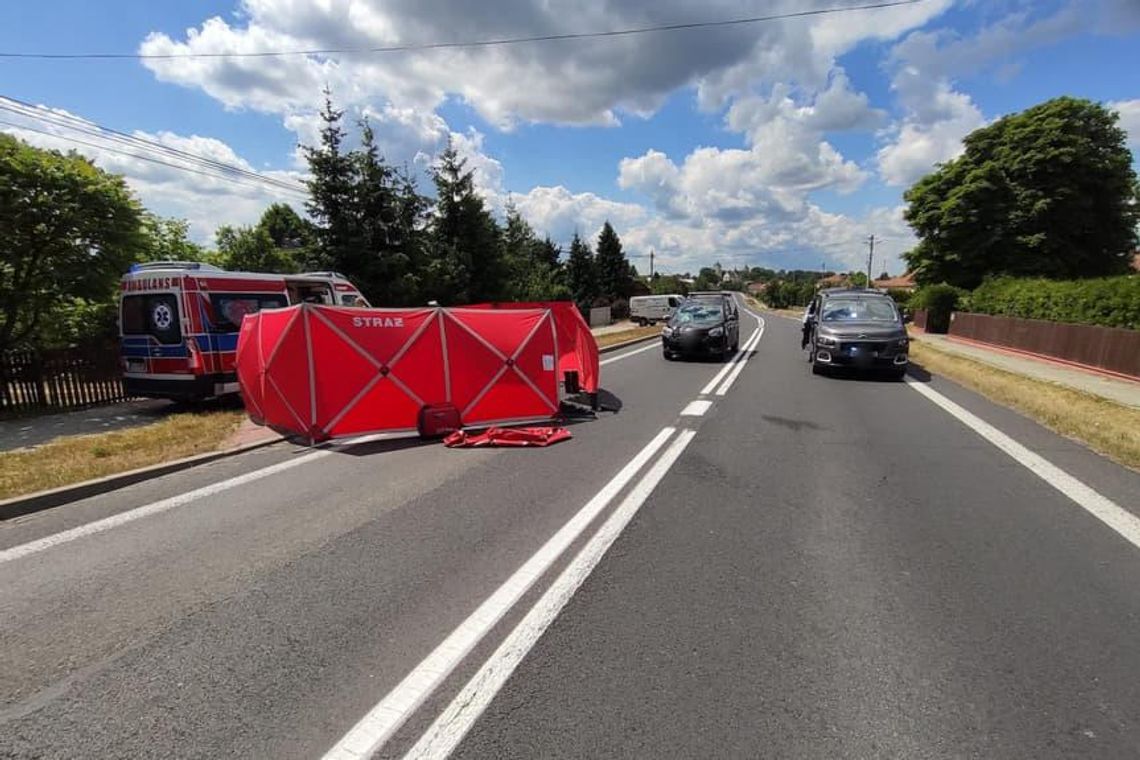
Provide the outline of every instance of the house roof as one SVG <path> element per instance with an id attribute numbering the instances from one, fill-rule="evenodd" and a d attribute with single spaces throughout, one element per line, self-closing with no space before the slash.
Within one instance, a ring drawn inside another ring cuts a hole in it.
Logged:
<path id="1" fill-rule="evenodd" d="M 818 282 L 818 286 L 823 288 L 843 286 L 849 282 L 849 277 L 845 274 L 836 274 L 820 279 Z"/>
<path id="2" fill-rule="evenodd" d="M 873 286 L 880 289 L 898 289 L 913 288 L 917 286 L 914 277 L 912 273 L 907 273 L 901 276 L 875 280 Z"/>
<path id="3" fill-rule="evenodd" d="M 768 283 L 764 282 L 755 282 L 747 284 L 747 289 L 750 293 L 757 294 L 762 293 L 768 288 Z"/>

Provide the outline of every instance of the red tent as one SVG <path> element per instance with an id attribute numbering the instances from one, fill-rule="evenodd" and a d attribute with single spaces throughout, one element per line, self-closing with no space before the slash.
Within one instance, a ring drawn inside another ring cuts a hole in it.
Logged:
<path id="1" fill-rule="evenodd" d="M 364 309 L 304 305 L 265 311 L 244 317 L 237 349 L 238 379 L 252 420 L 317 440 L 376 432 L 415 430 L 419 411 L 426 405 L 449 403 L 459 409 L 465 427 L 548 419 L 559 411 L 558 381 L 559 331 L 553 312 L 547 308 L 477 309 Z"/>
<path id="2" fill-rule="evenodd" d="M 559 373 L 563 375 L 568 371 L 578 372 L 581 389 L 588 393 L 597 393 L 599 385 L 599 354 L 596 340 L 587 323 L 574 303 L 566 301 L 552 302 L 492 303 L 475 305 L 467 308 L 484 309 L 549 309 L 553 315 L 557 329 L 559 353 L 558 360 Z"/>

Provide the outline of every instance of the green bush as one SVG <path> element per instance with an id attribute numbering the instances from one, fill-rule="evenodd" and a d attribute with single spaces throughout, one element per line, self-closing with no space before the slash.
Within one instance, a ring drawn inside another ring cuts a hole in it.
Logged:
<path id="1" fill-rule="evenodd" d="M 907 314 L 911 313 L 911 302 L 913 295 L 911 291 L 905 289 L 893 288 L 889 288 L 886 292 L 894 301 L 900 312 Z"/>
<path id="2" fill-rule="evenodd" d="M 1140 329 L 1140 275 L 1070 281 L 1061 281 L 1038 279 L 997 278 L 984 283 L 969 297 L 969 310 L 977 313 L 1131 329 Z"/>
<path id="3" fill-rule="evenodd" d="M 927 311 L 926 331 L 933 333 L 948 333 L 951 315 L 968 292 L 945 283 L 922 287 L 914 294 L 910 302 L 911 307 L 917 309 L 923 309 Z"/>

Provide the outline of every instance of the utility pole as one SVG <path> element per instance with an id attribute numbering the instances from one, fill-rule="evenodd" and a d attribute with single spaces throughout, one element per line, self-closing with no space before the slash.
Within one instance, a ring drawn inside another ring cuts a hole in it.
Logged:
<path id="1" fill-rule="evenodd" d="M 867 287 L 870 288 L 872 281 L 872 273 L 875 238 L 874 234 L 871 234 L 868 239 L 869 247 L 869 251 L 867 267 Z"/>
<path id="2" fill-rule="evenodd" d="M 654 278 L 654 265 L 655 253 L 652 249 L 649 255 L 650 261 L 650 280 L 652 281 Z"/>

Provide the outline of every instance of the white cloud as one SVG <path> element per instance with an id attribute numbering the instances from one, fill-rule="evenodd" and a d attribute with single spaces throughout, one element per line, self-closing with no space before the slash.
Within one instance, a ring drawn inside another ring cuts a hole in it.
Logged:
<path id="1" fill-rule="evenodd" d="M 1140 149 L 1140 99 L 1111 102 L 1106 106 L 1118 112 L 1120 117 L 1119 126 L 1128 134 L 1130 147 L 1135 151 Z"/>
<path id="2" fill-rule="evenodd" d="M 1045 16 L 1034 16 L 1035 5 L 1027 3 L 967 37 L 948 30 L 914 31 L 893 47 L 888 61 L 894 72 L 891 87 L 906 115 L 884 134 L 891 140 L 878 151 L 877 160 L 880 175 L 889 185 L 908 186 L 938 165 L 962 153 L 962 139 L 987 121 L 970 96 L 954 88 L 954 78 L 978 74 L 996 66 L 993 77 L 1008 81 L 1016 76 L 1020 65 L 1011 57 L 1089 29 L 1103 30 L 1110 20 L 1127 27 L 1140 24 L 1140 12 L 1125 10 L 1122 0 L 1071 0 Z"/>
<path id="3" fill-rule="evenodd" d="M 190 223 L 192 237 L 199 242 L 211 243 L 215 229 L 224 224 L 241 225 L 255 222 L 267 206 L 275 202 L 287 202 L 299 211 L 303 210 L 303 188 L 298 184 L 298 192 L 284 192 L 252 179 L 225 179 L 217 177 L 215 170 L 181 157 L 164 154 L 155 149 L 137 145 L 131 146 L 31 119 L 9 116 L 18 126 L 0 128 L 37 147 L 62 151 L 77 150 L 106 171 L 123 175 L 147 209 L 162 215 L 186 219 Z M 214 138 L 195 135 L 185 136 L 169 132 L 149 133 L 136 130 L 133 135 L 204 159 L 208 159 L 249 171 L 255 169 L 227 144 Z M 260 175 L 296 184 L 304 177 L 299 172 L 271 171 Z M 81 119 L 63 110 L 42 108 L 46 112 L 71 119 Z M 170 166 L 147 160 L 139 155 L 176 165 Z M 78 144 L 75 140 L 82 140 L 90 145 Z M 95 125 L 83 122 L 88 129 Z"/>
<path id="4" fill-rule="evenodd" d="M 507 130 L 518 120 L 578 124 L 615 124 L 621 112 L 649 114 L 679 87 L 698 86 L 703 103 L 716 105 L 734 92 L 749 92 L 757 81 L 795 80 L 809 87 L 824 87 L 835 57 L 865 39 L 891 39 L 922 24 L 945 9 L 950 0 L 932 0 L 916 6 L 711 29 L 487 47 L 391 53 L 317 53 L 279 58 L 175 58 L 144 61 L 159 79 L 201 89 L 230 107 L 282 113 L 309 108 L 324 83 L 329 83 L 341 104 L 389 101 L 400 107 L 434 110 L 449 94 L 463 99 L 491 123 Z M 445 41 L 485 39 L 626 28 L 699 19 L 726 19 L 749 15 L 737 0 L 709 0 L 697 9 L 686 0 L 639 0 L 591 5 L 567 0 L 505 0 L 490 4 L 443 0 L 245 0 L 239 22 L 212 17 L 180 38 L 155 31 L 142 42 L 139 52 L 155 55 L 286 50 L 355 49 Z M 828 0 L 774 0 L 763 7 L 766 14 L 830 7 Z"/>
<path id="5" fill-rule="evenodd" d="M 903 102 L 912 102 L 908 115 L 897 129 L 894 140 L 880 149 L 877 155 L 880 174 L 889 185 L 909 186 L 929 172 L 938 164 L 956 157 L 963 151 L 962 139 L 969 133 L 985 124 L 985 118 L 969 96 L 952 90 L 946 81 L 927 82 L 923 80 L 923 74 L 916 69 L 909 69 L 896 77 L 895 90 L 900 91 Z M 923 95 L 917 95 L 915 90 L 926 90 Z"/>

